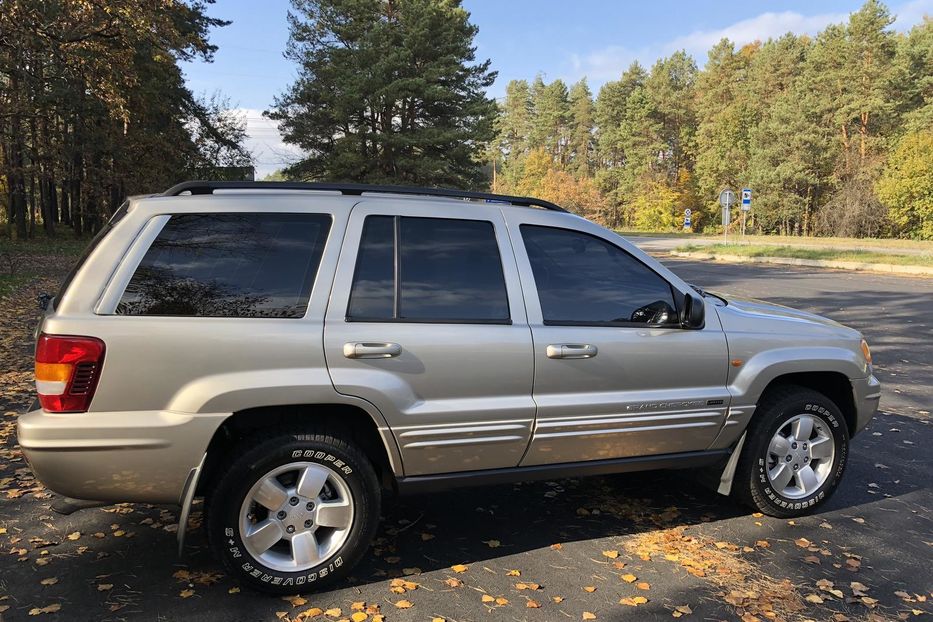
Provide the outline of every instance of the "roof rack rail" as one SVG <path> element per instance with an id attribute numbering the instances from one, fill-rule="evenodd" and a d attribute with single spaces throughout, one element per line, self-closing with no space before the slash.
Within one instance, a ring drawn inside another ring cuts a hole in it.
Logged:
<path id="1" fill-rule="evenodd" d="M 479 200 L 502 203 L 525 207 L 538 207 L 553 211 L 568 212 L 554 203 L 535 198 L 448 189 L 409 186 L 375 185 L 349 183 L 272 181 L 268 182 L 246 181 L 189 181 L 175 185 L 164 192 L 162 196 L 177 196 L 187 192 L 193 195 L 213 194 L 215 190 L 235 189 L 334 191 L 345 195 L 358 196 L 364 193 L 376 193 L 414 195 Z"/>

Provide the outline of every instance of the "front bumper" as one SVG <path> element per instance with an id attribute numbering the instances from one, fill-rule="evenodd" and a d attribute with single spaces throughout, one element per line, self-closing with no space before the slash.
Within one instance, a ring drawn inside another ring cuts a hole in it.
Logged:
<path id="1" fill-rule="evenodd" d="M 854 402 L 856 411 L 856 425 L 853 431 L 853 435 L 863 429 L 868 423 L 878 410 L 881 394 L 881 385 L 877 378 L 873 375 L 869 375 L 868 377 L 860 379 L 851 380 L 853 391 Z"/>
<path id="2" fill-rule="evenodd" d="M 104 412 L 73 414 L 52 414 L 40 409 L 19 416 L 17 430 L 19 443 L 36 477 L 51 490 L 62 495 L 79 499 L 116 502 L 180 503 L 186 479 L 202 458 L 214 433 L 228 414 L 188 414 L 165 411 Z"/>

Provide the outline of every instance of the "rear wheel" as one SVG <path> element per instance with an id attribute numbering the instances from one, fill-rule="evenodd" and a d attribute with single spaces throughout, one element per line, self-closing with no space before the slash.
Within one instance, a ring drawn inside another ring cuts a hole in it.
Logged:
<path id="1" fill-rule="evenodd" d="M 739 500 L 766 514 L 779 517 L 794 517 L 809 513 L 825 501 L 836 489 L 846 466 L 849 441 L 848 430 L 842 414 L 832 401 L 818 392 L 803 387 L 789 386 L 770 392 L 759 405 L 749 428 L 734 478 L 733 493 Z"/>
<path id="2" fill-rule="evenodd" d="M 282 432 L 238 451 L 209 499 L 208 534 L 212 549 L 234 577 L 254 589 L 281 594 L 300 592 L 330 584 L 346 575 L 364 554 L 377 527 L 380 499 L 378 481 L 371 463 L 357 448 L 345 440 L 325 434 L 300 434 Z"/>

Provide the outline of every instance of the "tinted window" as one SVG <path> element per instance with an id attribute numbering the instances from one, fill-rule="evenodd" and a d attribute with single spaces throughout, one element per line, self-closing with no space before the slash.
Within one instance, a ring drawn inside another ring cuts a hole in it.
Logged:
<path id="1" fill-rule="evenodd" d="M 670 285 L 652 270 L 616 246 L 595 236 L 569 230 L 537 226 L 523 225 L 521 229 L 523 240 L 531 263 L 545 322 L 590 324 L 611 323 L 638 323 L 669 324 L 676 321 L 675 306 Z"/>
<path id="2" fill-rule="evenodd" d="M 489 222 L 451 219 L 369 216 L 365 223 L 348 312 L 349 319 L 371 320 L 494 322 L 507 322 L 509 318 L 508 300 L 500 255 L 493 225 Z M 397 258 L 398 276 L 394 273 Z"/>
<path id="3" fill-rule="evenodd" d="M 172 216 L 151 246 L 128 285 L 117 308 L 117 314 L 142 315 L 226 317 L 302 317 L 305 312 L 332 219 L 324 214 L 243 213 L 239 214 L 193 214 Z"/>

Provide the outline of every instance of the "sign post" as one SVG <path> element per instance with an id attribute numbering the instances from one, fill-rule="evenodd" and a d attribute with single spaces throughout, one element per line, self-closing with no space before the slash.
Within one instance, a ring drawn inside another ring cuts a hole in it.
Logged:
<path id="1" fill-rule="evenodd" d="M 692 215 L 692 211 L 690 208 L 686 208 L 684 212 L 684 221 L 683 228 L 688 231 L 691 227 L 692 221 L 691 217 Z"/>
<path id="2" fill-rule="evenodd" d="M 731 189 L 727 188 L 722 190 L 719 196 L 719 202 L 722 208 L 722 217 L 724 238 L 724 242 L 727 241 L 728 228 L 731 221 L 731 208 L 736 201 L 736 194 Z"/>
<path id="3" fill-rule="evenodd" d="M 746 215 L 751 207 L 752 191 L 749 187 L 742 190 L 742 200 L 741 204 L 742 216 L 742 236 L 744 241 L 746 224 Z"/>

